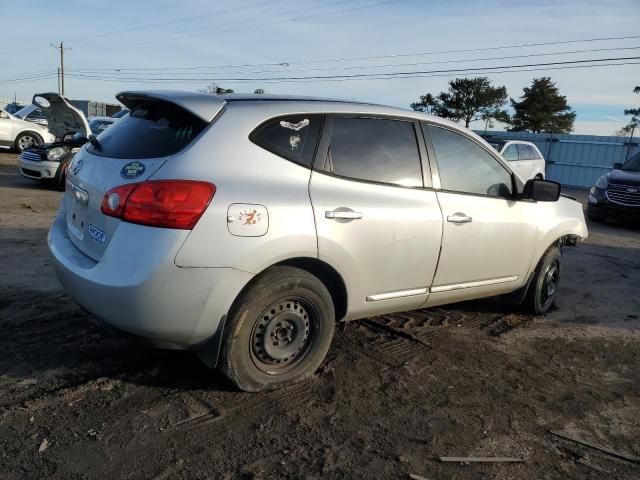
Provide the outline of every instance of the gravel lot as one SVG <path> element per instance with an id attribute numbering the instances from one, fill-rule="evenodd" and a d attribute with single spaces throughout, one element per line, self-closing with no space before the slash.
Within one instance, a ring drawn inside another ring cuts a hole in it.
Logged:
<path id="1" fill-rule="evenodd" d="M 557 309 L 545 318 L 530 317 L 486 301 L 374 318 L 340 326 L 327 360 L 311 381 L 265 395 L 236 393 L 221 376 L 204 368 L 192 353 L 145 350 L 105 334 L 60 288 L 52 272 L 46 249 L 46 234 L 62 194 L 16 175 L 16 155 L 1 153 L 0 166 L 0 479 L 80 478 L 214 478 L 233 479 L 408 478 L 411 473 L 430 479 L 491 479 L 640 478 L 639 465 L 552 435 L 552 429 L 625 454 L 640 455 L 640 228 L 621 225 L 590 225 L 591 236 L 585 243 L 564 252 L 563 282 Z M 438 456 L 524 456 L 525 463 L 463 464 L 438 462 Z"/>

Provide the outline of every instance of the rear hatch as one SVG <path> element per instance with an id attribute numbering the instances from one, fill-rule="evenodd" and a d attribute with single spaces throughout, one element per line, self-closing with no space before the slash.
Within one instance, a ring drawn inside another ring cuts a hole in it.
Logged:
<path id="1" fill-rule="evenodd" d="M 75 157 L 67 172 L 67 182 L 64 200 L 67 228 L 70 239 L 79 250 L 96 261 L 100 260 L 122 221 L 118 218 L 105 215 L 101 212 L 101 204 L 106 193 L 115 187 L 146 181 L 166 162 L 192 143 L 222 108 L 225 100 L 214 98 L 199 101 L 209 104 L 207 109 L 201 104 L 190 108 L 196 99 L 196 94 L 178 96 L 175 104 L 172 95 L 164 92 L 154 93 L 127 92 L 118 95 L 118 99 L 130 109 L 131 113 L 106 130 L 90 143 L 86 144 Z"/>

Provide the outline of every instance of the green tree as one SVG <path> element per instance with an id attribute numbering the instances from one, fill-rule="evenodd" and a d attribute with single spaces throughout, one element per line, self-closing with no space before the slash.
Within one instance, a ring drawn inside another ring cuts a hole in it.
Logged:
<path id="1" fill-rule="evenodd" d="M 519 102 L 511 98 L 511 105 L 514 110 L 514 114 L 511 118 L 511 126 L 510 131 L 522 131 L 558 133 L 567 133 L 572 132 L 576 114 L 567 103 L 565 96 L 560 95 L 559 90 L 549 76 L 533 79 L 531 86 L 523 89 L 524 93 Z"/>
<path id="2" fill-rule="evenodd" d="M 221 94 L 234 93 L 234 89 L 226 89 L 220 86 L 215 83 L 210 83 L 202 89 L 197 90 L 201 93 L 212 94 Z"/>
<path id="3" fill-rule="evenodd" d="M 635 108 L 631 109 L 625 109 L 624 112 L 625 115 L 630 115 L 631 119 L 628 124 L 619 131 L 624 134 L 624 136 L 628 135 L 633 139 L 634 132 L 640 125 L 640 108 Z M 633 93 L 640 94 L 640 86 L 636 86 Z"/>
<path id="4" fill-rule="evenodd" d="M 420 97 L 420 101 L 411 104 L 412 109 L 429 113 L 456 121 L 463 120 L 467 129 L 472 121 L 483 119 L 487 121 L 493 118 L 502 121 L 508 117 L 507 112 L 502 109 L 507 100 L 506 86 L 494 87 L 486 76 L 475 78 L 460 78 L 450 81 L 448 91 L 442 92 L 436 96 L 428 93 Z"/>

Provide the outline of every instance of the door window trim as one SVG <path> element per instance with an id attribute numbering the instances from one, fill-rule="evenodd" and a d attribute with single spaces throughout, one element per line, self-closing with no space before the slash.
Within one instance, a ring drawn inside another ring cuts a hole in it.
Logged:
<path id="1" fill-rule="evenodd" d="M 419 120 L 428 149 L 434 188 L 435 189 L 442 192 L 486 198 L 492 198 L 513 201 L 517 201 L 517 184 L 513 170 L 509 167 L 505 160 L 501 158 L 499 152 L 489 150 L 476 139 L 464 132 L 451 128 L 446 125 L 442 125 L 426 120 Z M 440 128 L 461 136 L 466 139 L 471 141 L 481 148 L 493 158 L 510 175 L 512 194 L 508 197 L 496 195 L 481 194 L 470 192 L 466 192 L 442 188 L 437 162 L 437 158 L 429 130 L 429 128 Z"/>
<path id="2" fill-rule="evenodd" d="M 419 120 L 412 118 L 392 115 L 376 114 L 336 113 L 326 113 L 320 139 L 317 149 L 313 166 L 313 171 L 322 174 L 346 180 L 370 184 L 415 190 L 433 190 L 432 177 L 430 169 L 429 155 L 424 143 L 424 138 L 420 133 L 421 129 L 419 124 Z M 355 119 L 390 120 L 406 122 L 412 124 L 417 148 L 419 156 L 419 163 L 423 186 L 405 186 L 397 184 L 357 178 L 342 175 L 326 170 L 326 158 L 330 147 L 331 135 L 333 131 L 334 124 L 334 120 L 339 118 L 342 119 L 346 118 Z"/>

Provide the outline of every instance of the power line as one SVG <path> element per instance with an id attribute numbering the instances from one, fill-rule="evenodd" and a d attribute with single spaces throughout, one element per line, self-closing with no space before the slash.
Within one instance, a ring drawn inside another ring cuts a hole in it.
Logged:
<path id="1" fill-rule="evenodd" d="M 190 38 L 200 36 L 209 36 L 249 29 L 265 27 L 315 18 L 351 12 L 408 1 L 406 0 L 387 0 L 378 3 L 339 10 L 273 21 L 265 23 L 209 32 L 205 32 L 194 35 L 186 35 L 178 36 L 178 38 Z M 100 50 L 107 50 L 124 46 L 137 46 L 154 43 L 159 43 L 176 40 L 175 36 L 169 39 L 164 34 L 159 41 L 153 40 L 141 41 L 132 43 L 130 42 L 121 42 L 110 46 L 106 46 L 101 45 Z M 329 5 L 317 6 L 306 8 L 292 13 L 300 13 L 319 8 L 324 8 L 346 3 L 351 3 L 358 0 L 343 0 Z M 247 21 L 262 19 L 266 17 L 262 16 L 251 19 L 247 19 L 241 20 L 235 23 Z M 269 17 L 277 17 L 281 15 L 273 15 Z M 228 22 L 224 24 L 234 23 L 235 22 Z"/>
<path id="2" fill-rule="evenodd" d="M 131 72 L 140 71 L 194 70 L 232 68 L 258 67 L 269 66 L 288 66 L 298 64 L 372 60 L 377 59 L 445 54 L 454 53 L 464 53 L 506 49 L 510 49 L 540 46 L 561 45 L 565 44 L 620 40 L 639 39 L 640 35 L 635 35 L 631 36 L 607 37 L 588 38 L 569 40 L 551 42 L 520 44 L 462 49 L 418 52 L 410 53 L 398 53 L 386 55 L 326 59 L 292 60 L 276 62 L 199 66 L 177 67 L 126 67 L 122 66 L 110 67 L 79 69 L 74 69 L 78 71 L 127 71 Z"/>
<path id="3" fill-rule="evenodd" d="M 498 56 L 481 58 L 465 59 L 454 59 L 426 62 L 398 63 L 394 64 L 372 65 L 360 65 L 341 67 L 330 67 L 299 69 L 287 69 L 287 73 L 292 72 L 327 71 L 339 69 L 344 70 L 383 68 L 408 66 L 427 65 L 446 64 L 495 60 L 505 60 L 510 59 L 539 57 L 585 53 L 589 53 L 609 51 L 618 51 L 639 50 L 640 46 L 623 47 L 592 49 L 574 50 L 570 51 L 552 52 L 506 56 Z M 251 74 L 280 73 L 282 70 L 268 70 L 224 72 L 212 71 L 193 73 L 183 73 L 186 75 L 195 75 L 200 74 L 214 75 L 223 74 L 227 75 L 232 74 Z M 162 76 L 173 75 L 177 72 L 168 72 L 164 69 L 160 72 L 149 73 L 133 71 L 128 73 L 134 75 L 157 75 Z M 73 73 L 101 73 L 104 69 L 74 69 Z M 126 73 L 120 69 L 112 74 Z M 108 69 L 107 72 L 114 72 Z"/>
<path id="4" fill-rule="evenodd" d="M 625 62 L 623 63 L 607 63 L 592 65 L 578 65 L 551 67 L 514 69 L 508 69 L 499 71 L 481 72 L 483 71 L 468 72 L 474 75 L 489 74 L 499 74 L 538 71 L 549 71 L 573 69 L 580 69 L 599 68 L 607 66 L 615 66 L 640 65 L 640 62 Z M 440 74 L 417 75 L 387 78 L 374 77 L 360 78 L 338 78 L 319 80 L 268 81 L 261 81 L 262 84 L 297 83 L 333 82 L 350 81 L 360 81 L 406 79 L 413 78 L 450 77 L 455 76 L 450 73 L 442 73 Z M 170 82 L 147 80 L 138 81 L 134 79 L 132 82 L 124 81 L 124 83 L 158 84 L 162 84 L 166 85 L 170 83 L 179 84 L 183 82 Z M 99 81 L 117 81 L 122 82 L 122 80 L 106 79 L 96 79 Z M 457 75 L 463 74 L 464 76 L 465 72 L 458 72 Z M 84 77 L 79 80 L 89 80 Z M 73 75 L 68 76 L 73 77 Z"/>
<path id="5" fill-rule="evenodd" d="M 154 24 L 147 24 L 117 31 L 112 31 L 94 34 L 86 36 L 74 37 L 67 39 L 67 42 L 80 40 L 91 39 L 98 37 L 102 37 L 110 35 L 119 34 L 135 31 L 135 32 L 150 28 L 155 28 L 161 26 L 191 21 L 209 17 L 216 15 L 223 15 L 225 14 L 269 4 L 277 3 L 290 0 L 264 0 L 259 2 L 248 5 L 233 8 L 225 10 L 219 10 L 194 16 L 184 17 Z M 33 46 L 11 51 L 4 51 L 0 52 L 4 54 L 27 51 L 44 47 L 44 45 L 35 45 Z"/>
<path id="6" fill-rule="evenodd" d="M 192 34 L 199 31 L 208 30 L 217 27 L 226 26 L 259 20 L 263 20 L 266 18 L 280 18 L 283 14 L 290 13 L 302 13 L 308 11 L 331 7 L 348 3 L 352 3 L 361 0 L 340 0 L 332 3 L 303 8 L 292 12 L 285 12 L 269 15 L 267 16 L 263 15 L 218 23 L 211 25 L 206 25 L 176 32 L 169 32 L 174 36 L 170 37 L 163 33 L 160 33 L 144 39 L 140 39 L 136 42 L 134 38 L 133 42 L 138 46 L 141 45 L 157 43 L 157 39 L 168 41 L 187 37 L 207 35 L 206 32 L 195 35 Z M 106 49 L 110 49 L 117 48 L 123 45 L 132 45 L 132 40 L 121 40 L 106 46 Z M 213 32 L 212 34 L 220 33 L 258 27 L 264 25 L 258 24 L 224 30 L 219 32 Z M 105 44 L 101 44 L 101 49 L 105 48 Z M 176 35 L 185 33 L 188 35 Z"/>
<path id="7" fill-rule="evenodd" d="M 291 77 L 282 76 L 278 77 L 262 77 L 258 78 L 236 77 L 216 78 L 217 81 L 234 82 L 282 81 L 302 80 L 349 79 L 373 77 L 386 78 L 401 78 L 408 75 L 484 71 L 489 71 L 501 69 L 549 66 L 617 61 L 638 60 L 640 56 L 635 57 L 621 57 L 562 61 L 532 64 L 511 65 L 487 67 L 479 67 L 459 69 L 434 70 L 428 71 L 383 72 L 381 73 L 366 73 L 343 75 L 331 75 L 323 76 L 319 75 Z M 199 81 L 202 82 L 211 81 L 211 77 L 197 78 L 176 78 L 114 77 L 101 77 L 96 75 L 74 74 L 74 78 L 101 79 L 106 79 L 115 81 L 124 80 L 149 80 L 159 82 Z"/>

